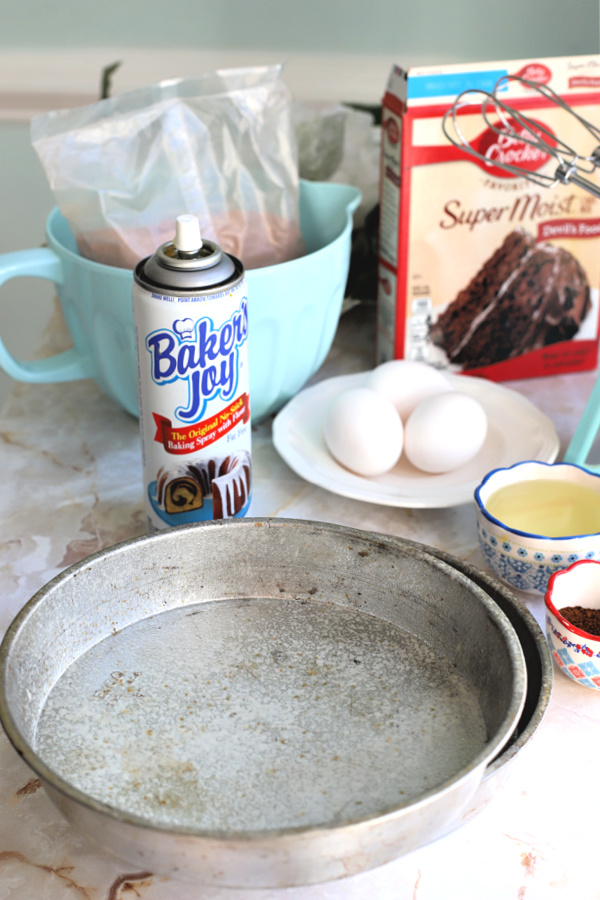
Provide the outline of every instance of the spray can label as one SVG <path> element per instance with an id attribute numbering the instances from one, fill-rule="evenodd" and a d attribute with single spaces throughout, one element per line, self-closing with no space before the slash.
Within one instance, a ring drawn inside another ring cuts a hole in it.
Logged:
<path id="1" fill-rule="evenodd" d="M 212 292 L 174 296 L 150 290 L 136 279 L 133 290 L 133 301 L 137 348 L 140 417 L 146 509 L 149 527 L 160 528 L 203 520 L 244 516 L 248 510 L 251 494 L 251 440 L 248 360 L 248 311 L 246 282 L 243 278 Z"/>

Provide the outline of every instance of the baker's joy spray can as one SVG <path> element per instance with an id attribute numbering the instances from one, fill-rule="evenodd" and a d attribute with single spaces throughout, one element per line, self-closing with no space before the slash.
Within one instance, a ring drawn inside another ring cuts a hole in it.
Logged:
<path id="1" fill-rule="evenodd" d="M 242 262 L 222 251 L 214 242 L 201 239 L 198 218 L 186 214 L 177 218 L 175 239 L 160 246 L 156 253 L 140 262 L 134 271 L 133 304 L 137 351 L 138 386 L 146 511 L 149 530 L 204 520 L 246 515 L 251 493 L 251 438 L 248 357 L 248 322 L 247 289 Z"/>

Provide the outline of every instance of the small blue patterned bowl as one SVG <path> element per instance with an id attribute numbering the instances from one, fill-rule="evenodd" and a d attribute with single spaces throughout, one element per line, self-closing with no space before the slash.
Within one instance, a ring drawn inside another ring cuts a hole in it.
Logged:
<path id="1" fill-rule="evenodd" d="M 478 533 L 481 549 L 486 560 L 495 574 L 512 587 L 525 592 L 544 595 L 551 575 L 580 560 L 600 560 L 600 533 L 571 535 L 553 537 L 508 526 L 489 512 L 486 506 L 492 495 L 510 486 L 532 480 L 550 480 L 591 489 L 598 497 L 598 506 L 600 511 L 600 476 L 574 464 L 564 463 L 549 464 L 537 461 L 525 461 L 508 468 L 494 470 L 487 474 L 475 492 Z"/>
<path id="2" fill-rule="evenodd" d="M 567 607 L 577 606 L 596 610 L 600 609 L 600 563 L 594 560 L 581 560 L 568 568 L 551 576 L 545 596 L 546 618 L 546 635 L 553 660 L 561 671 L 579 684 L 600 691 L 600 636 L 591 634 L 576 626 L 560 612 Z"/>

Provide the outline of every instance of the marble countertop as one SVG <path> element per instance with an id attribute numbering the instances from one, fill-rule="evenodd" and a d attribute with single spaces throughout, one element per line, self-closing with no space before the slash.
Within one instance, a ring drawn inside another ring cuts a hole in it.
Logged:
<path id="1" fill-rule="evenodd" d="M 0 900 L 134 900 L 341 900 L 363 900 L 367 895 L 382 900 L 447 900 L 471 898 L 530 900 L 596 896 L 597 756 L 600 743 L 600 697 L 557 671 L 549 710 L 535 736 L 511 764 L 507 779 L 489 805 L 457 831 L 384 867 L 334 883 L 285 890 L 235 891 L 181 884 L 144 872 L 128 871 L 124 864 L 99 852 L 70 826 L 53 807 L 33 772 L 22 762 L 2 732 L 0 736 Z M 144 532 L 139 423 L 113 404 L 92 381 L 45 386 L 16 384 L 0 415 L 1 504 L 0 635 L 31 595 L 66 567 L 97 550 Z M 449 552 L 485 569 L 478 547 L 473 504 L 444 509 L 398 509 L 365 503 L 334 495 L 299 478 L 282 462 L 271 441 L 271 421 L 253 427 L 254 482 L 251 515 L 321 520 L 406 537 Z M 564 453 L 597 375 L 591 372 L 512 382 L 509 386 L 526 396 L 554 421 Z M 315 380 L 372 367 L 373 311 L 361 305 L 343 315 L 335 344 Z M 64 346 L 64 330 L 58 315 L 45 336 L 45 351 Z M 542 600 L 523 595 L 521 599 L 543 626 Z"/>

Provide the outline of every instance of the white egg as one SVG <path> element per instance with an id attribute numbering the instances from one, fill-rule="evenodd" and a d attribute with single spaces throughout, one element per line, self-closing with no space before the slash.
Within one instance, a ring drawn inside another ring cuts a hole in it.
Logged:
<path id="1" fill-rule="evenodd" d="M 452 390 L 452 386 L 447 376 L 437 369 L 423 362 L 407 360 L 391 360 L 380 365 L 370 372 L 365 381 L 365 386 L 377 391 L 388 397 L 394 404 L 400 416 L 405 424 L 413 410 L 421 401 L 430 396 Z"/>
<path id="2" fill-rule="evenodd" d="M 403 443 L 403 425 L 393 403 L 386 397 L 368 388 L 358 387 L 343 391 L 334 399 L 326 413 L 324 425 L 324 436 L 326 444 L 333 457 L 345 467 L 358 474 L 369 477 L 385 473 L 395 465 L 401 455 Z"/>
<path id="3" fill-rule="evenodd" d="M 406 456 L 414 466 L 428 473 L 442 473 L 456 469 L 473 459 L 482 447 L 487 433 L 487 415 L 479 402 L 466 394 L 454 391 L 427 398 L 414 409 L 405 426 L 404 449 Z"/>

